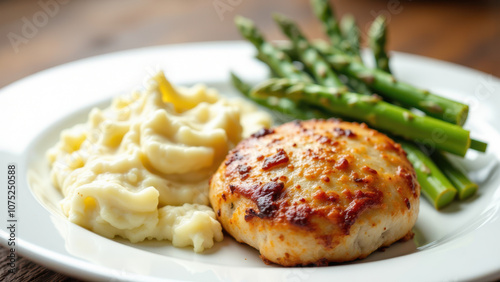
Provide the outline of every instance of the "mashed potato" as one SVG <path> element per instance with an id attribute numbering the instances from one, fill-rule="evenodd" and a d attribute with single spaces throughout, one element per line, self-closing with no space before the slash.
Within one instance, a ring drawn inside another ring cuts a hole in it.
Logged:
<path id="1" fill-rule="evenodd" d="M 147 90 L 114 99 L 109 107 L 103 110 L 95 108 L 90 112 L 87 122 L 63 131 L 58 142 L 47 154 L 52 169 L 51 176 L 54 186 L 60 189 L 64 197 L 61 203 L 64 214 L 73 222 L 109 238 L 119 236 L 137 242 L 147 239 L 171 240 L 174 246 L 181 247 L 193 245 L 195 253 L 213 246 L 214 242 L 222 240 L 222 228 L 208 204 L 208 180 L 229 151 L 243 138 L 263 127 L 270 127 L 271 117 L 242 100 L 230 100 L 220 97 L 215 90 L 199 85 L 189 88 L 174 88 L 160 72 L 150 82 Z"/>

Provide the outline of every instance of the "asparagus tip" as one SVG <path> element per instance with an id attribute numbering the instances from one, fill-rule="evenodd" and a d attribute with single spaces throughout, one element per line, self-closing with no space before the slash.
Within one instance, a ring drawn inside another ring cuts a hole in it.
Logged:
<path id="1" fill-rule="evenodd" d="M 332 8 L 329 4 L 329 1 L 327 0 L 311 0 L 311 3 L 314 13 L 322 17 L 326 17 L 329 13 L 332 13 Z"/>
<path id="2" fill-rule="evenodd" d="M 272 16 L 275 22 L 277 22 L 279 24 L 285 24 L 289 22 L 290 21 L 287 16 L 283 15 L 285 14 L 277 13 L 273 13 Z"/>
<path id="3" fill-rule="evenodd" d="M 230 73 L 230 77 L 232 85 L 242 94 L 247 97 L 248 97 L 251 89 L 251 86 L 242 80 L 236 73 L 231 70 Z"/>
<path id="4" fill-rule="evenodd" d="M 252 21 L 251 20 L 240 15 L 236 15 L 234 18 L 235 23 L 238 24 L 245 24 L 252 23 Z"/>
<path id="5" fill-rule="evenodd" d="M 380 30 L 386 26 L 386 17 L 382 15 L 378 15 L 373 22 L 370 28 L 370 33 L 374 33 L 375 34 L 380 33 Z"/>
<path id="6" fill-rule="evenodd" d="M 356 22 L 355 18 L 352 14 L 348 13 L 343 16 L 341 20 L 341 24 L 344 29 L 350 25 L 354 24 Z"/>

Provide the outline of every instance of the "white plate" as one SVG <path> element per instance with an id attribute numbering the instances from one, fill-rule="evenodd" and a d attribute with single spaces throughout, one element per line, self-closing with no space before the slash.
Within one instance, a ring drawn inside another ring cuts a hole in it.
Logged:
<path id="1" fill-rule="evenodd" d="M 457 159 L 458 164 L 467 168 L 471 177 L 480 184 L 479 193 L 473 199 L 454 204 L 440 212 L 436 211 L 424 199 L 415 229 L 416 236 L 413 241 L 395 244 L 384 251 L 377 251 L 366 259 L 330 267 L 288 268 L 266 265 L 259 259 L 258 252 L 249 247 L 237 243 L 228 236 L 213 248 L 201 254 L 194 254 L 190 248 L 178 249 L 165 242 L 147 242 L 133 245 L 122 240 L 109 240 L 68 222 L 62 215 L 57 204 L 60 195 L 53 190 L 48 177 L 48 168 L 44 155 L 45 150 L 57 141 L 60 130 L 85 120 L 87 112 L 94 106 L 105 106 L 112 96 L 127 92 L 136 87 L 156 68 L 162 68 L 174 83 L 187 85 L 204 82 L 228 94 L 235 93 L 228 84 L 228 73 L 232 69 L 251 81 L 257 82 L 266 76 L 266 68 L 253 59 L 254 49 L 244 42 L 221 42 L 148 48 L 100 56 L 56 67 L 21 80 L 3 89 L 0 94 L 0 183 L 7 183 L 7 163 L 17 164 L 17 250 L 20 254 L 57 271 L 85 279 L 153 280 L 161 279 L 205 281 L 218 280 L 291 281 L 316 280 L 364 280 L 405 281 L 480 280 L 500 277 L 500 176 L 497 168 L 500 157 L 499 132 L 500 81 L 490 76 L 458 66 L 421 57 L 398 53 L 393 54 L 393 68 L 397 77 L 469 104 L 471 109 L 466 127 L 471 129 L 473 136 L 489 142 L 488 154 L 469 152 L 465 160 Z M 2 245 L 7 243 L 7 191 L 3 188 L 0 197 L 1 231 Z"/>

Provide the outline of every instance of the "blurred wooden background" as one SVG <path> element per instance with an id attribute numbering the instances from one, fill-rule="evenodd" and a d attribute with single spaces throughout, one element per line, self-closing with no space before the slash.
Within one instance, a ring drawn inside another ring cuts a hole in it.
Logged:
<path id="1" fill-rule="evenodd" d="M 30 1 L 26 0 L 4 1 L 0 2 L 0 87 L 33 73 L 67 62 L 109 52 L 147 46 L 199 41 L 236 40 L 241 39 L 233 24 L 233 17 L 237 14 L 242 14 L 256 20 L 270 39 L 284 38 L 269 17 L 273 11 L 279 11 L 297 19 L 310 37 L 323 37 L 319 23 L 313 16 L 307 0 L 277 0 L 273 1 L 255 0 L 204 0 L 174 0 L 160 1 L 148 0 L 138 1 L 134 0 L 84 1 L 58 0 L 67 4 L 58 4 L 46 21 L 39 11 L 44 11 L 39 2 L 53 3 L 57 0 Z M 349 12 L 355 14 L 363 31 L 378 13 L 385 13 L 390 18 L 389 49 L 427 56 L 456 63 L 492 74 L 500 78 L 500 1 L 475 1 L 337 0 L 335 4 L 339 15 Z M 35 33 L 24 27 L 24 32 L 33 38 L 23 37 L 23 27 L 27 25 L 23 19 L 40 24 Z M 237 4 L 222 13 L 218 13 L 214 6 L 220 2 Z M 25 40 L 17 38 L 12 34 L 22 36 Z"/>
<path id="2" fill-rule="evenodd" d="M 272 12 L 278 11 L 296 19 L 311 38 L 324 37 L 318 21 L 314 18 L 307 0 L 277 0 L 273 1 L 257 0 L 169 0 L 165 1 L 145 0 L 74 1 L 68 0 L 0 0 L 0 88 L 24 77 L 57 65 L 87 57 L 127 49 L 156 45 L 201 41 L 239 40 L 240 36 L 233 24 L 234 15 L 241 14 L 254 19 L 270 39 L 282 39 L 283 37 L 271 19 Z M 473 1 L 361 0 L 334 0 L 338 16 L 349 12 L 355 15 L 362 30 L 366 31 L 369 24 L 381 12 L 389 18 L 389 49 L 431 57 L 467 66 L 500 77 L 500 1 L 494 0 Z M 46 269 L 23 258 L 19 263 L 20 271 L 16 276 L 7 276 L 6 248 L 0 247 L 0 280 L 16 278 L 23 282 L 36 277 L 45 281 L 65 280 L 69 278 Z M 215 7 L 227 7 L 223 12 Z"/>

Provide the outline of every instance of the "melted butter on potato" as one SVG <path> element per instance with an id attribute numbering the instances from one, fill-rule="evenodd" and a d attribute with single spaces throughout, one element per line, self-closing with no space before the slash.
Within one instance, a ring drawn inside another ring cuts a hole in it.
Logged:
<path id="1" fill-rule="evenodd" d="M 119 236 L 137 242 L 147 239 L 169 240 L 177 247 L 193 246 L 196 253 L 213 246 L 214 241 L 222 241 L 222 228 L 208 204 L 208 180 L 229 151 L 243 138 L 263 127 L 270 127 L 271 117 L 245 101 L 222 99 L 215 90 L 199 85 L 188 88 L 174 88 L 160 72 L 152 78 L 147 90 L 115 98 L 109 107 L 103 110 L 95 108 L 90 112 L 86 123 L 62 131 L 59 142 L 46 153 L 52 168 L 51 178 L 54 185 L 65 196 L 61 203 L 64 214 L 73 222 L 109 238 Z"/>

